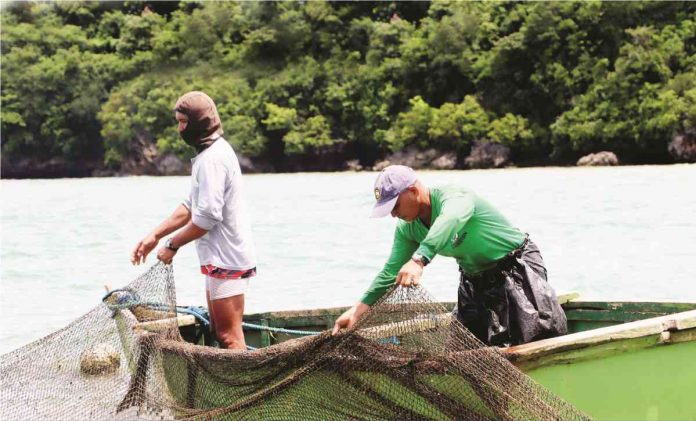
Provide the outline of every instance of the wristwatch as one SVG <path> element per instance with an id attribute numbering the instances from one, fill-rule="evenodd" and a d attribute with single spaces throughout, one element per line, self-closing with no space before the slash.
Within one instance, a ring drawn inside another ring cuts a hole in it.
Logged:
<path id="1" fill-rule="evenodd" d="M 173 251 L 178 251 L 178 247 L 174 247 L 172 244 L 172 237 L 171 237 L 167 239 L 165 243 L 165 247 Z"/>
<path id="2" fill-rule="evenodd" d="M 414 253 L 411 259 L 416 262 L 421 264 L 424 268 L 428 263 L 429 265 L 429 260 L 424 256 L 420 254 L 416 253 L 415 255 Z"/>

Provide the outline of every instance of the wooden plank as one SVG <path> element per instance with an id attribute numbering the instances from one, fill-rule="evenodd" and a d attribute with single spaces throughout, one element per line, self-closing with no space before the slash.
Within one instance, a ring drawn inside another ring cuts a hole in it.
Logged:
<path id="1" fill-rule="evenodd" d="M 672 330 L 680 330 L 679 325 L 688 328 L 696 323 L 696 309 L 674 315 L 669 315 L 586 331 L 511 347 L 502 350 L 511 360 L 518 361 L 530 360 L 554 353 L 593 346 L 608 342 L 654 335 L 660 335 L 663 331 Z"/>
<path id="2" fill-rule="evenodd" d="M 267 330 L 260 330 L 260 346 L 263 347 L 267 347 L 271 345 L 271 339 L 270 332 Z M 268 320 L 264 319 L 263 319 L 258 323 L 262 326 L 267 327 L 269 326 Z"/>
<path id="3" fill-rule="evenodd" d="M 674 319 L 676 323 L 675 326 L 676 330 L 685 330 L 690 329 L 696 327 L 696 317 L 690 316 L 696 312 L 682 312 L 674 315 Z"/>
<path id="4" fill-rule="evenodd" d="M 118 334 L 126 361 L 128 361 L 130 374 L 135 373 L 136 368 L 136 362 L 133 358 L 132 352 L 134 345 L 134 337 L 131 331 L 133 326 L 135 326 L 138 322 L 136 317 L 127 309 L 122 309 L 114 312 L 114 318 L 117 328 Z"/>
<path id="5" fill-rule="evenodd" d="M 151 332 L 158 332 L 172 328 L 175 324 L 178 327 L 193 325 L 197 322 L 193 315 L 180 315 L 175 318 L 167 318 L 159 320 L 138 323 L 133 326 L 133 330 L 141 330 Z"/>
<path id="6" fill-rule="evenodd" d="M 557 299 L 558 303 L 562 305 L 570 302 L 571 301 L 575 300 L 580 297 L 580 294 L 576 292 L 569 292 L 571 293 L 562 294 L 557 296 Z"/>
<path id="7" fill-rule="evenodd" d="M 631 351 L 655 346 L 663 343 L 661 333 L 633 338 L 616 340 L 592 346 L 575 349 L 570 349 L 560 352 L 537 356 L 536 358 L 519 360 L 512 359 L 513 364 L 523 371 L 527 371 L 546 366 L 560 364 L 570 364 L 576 362 L 605 358 L 614 355 Z"/>
<path id="8" fill-rule="evenodd" d="M 451 314 L 441 314 L 433 317 L 418 319 L 414 319 L 390 323 L 357 330 L 358 334 L 366 338 L 373 339 L 404 335 L 404 334 L 426 330 L 449 325 L 452 319 Z"/>

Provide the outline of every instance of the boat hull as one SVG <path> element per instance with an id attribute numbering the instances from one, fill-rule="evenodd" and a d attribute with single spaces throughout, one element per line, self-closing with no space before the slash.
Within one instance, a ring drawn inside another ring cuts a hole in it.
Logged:
<path id="1" fill-rule="evenodd" d="M 629 349 L 612 355 L 583 359 L 567 364 L 557 364 L 526 370 L 527 374 L 546 387 L 595 419 L 610 420 L 696 420 L 696 401 L 693 396 L 696 389 L 696 341 L 692 341 L 637 349 Z"/>

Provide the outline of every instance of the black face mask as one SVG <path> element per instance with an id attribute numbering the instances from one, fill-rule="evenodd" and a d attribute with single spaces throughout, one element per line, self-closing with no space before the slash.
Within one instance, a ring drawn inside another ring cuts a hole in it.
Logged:
<path id="1" fill-rule="evenodd" d="M 210 118 L 206 118 L 201 121 L 192 121 L 189 116 L 189 120 L 184 130 L 180 131 L 179 133 L 181 137 L 185 142 L 191 146 L 195 146 L 202 137 L 204 137 L 204 130 L 207 126 L 209 119 Z"/>
<path id="2" fill-rule="evenodd" d="M 201 120 L 195 121 L 189 120 L 184 130 L 180 131 L 179 133 L 182 139 L 190 146 L 195 148 L 199 153 L 211 145 L 215 139 L 212 139 L 204 141 L 200 140 L 207 135 L 206 131 L 210 124 L 210 117 L 206 117 Z"/>

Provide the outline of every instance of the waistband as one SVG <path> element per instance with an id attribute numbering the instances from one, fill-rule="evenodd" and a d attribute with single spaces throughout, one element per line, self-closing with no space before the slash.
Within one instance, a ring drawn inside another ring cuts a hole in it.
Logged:
<path id="1" fill-rule="evenodd" d="M 512 257 L 521 257 L 523 251 L 528 244 L 530 240 L 529 239 L 529 234 L 525 234 L 525 237 L 522 244 L 518 247 L 507 254 L 506 256 L 499 260 L 500 261 Z"/>
<path id="2" fill-rule="evenodd" d="M 471 274 L 465 273 L 461 267 L 458 268 L 463 277 L 470 278 L 482 278 L 489 274 L 499 271 L 502 268 L 508 265 L 517 258 L 521 257 L 524 250 L 530 242 L 529 234 L 525 234 L 525 237 L 521 245 L 511 251 L 503 257 L 493 263 L 495 264 L 490 268 L 477 273 Z"/>
<path id="3" fill-rule="evenodd" d="M 213 265 L 201 265 L 200 268 L 202 274 L 215 278 L 220 279 L 233 279 L 248 278 L 252 277 L 256 275 L 256 267 L 250 269 L 244 270 L 236 270 L 220 268 Z"/>

